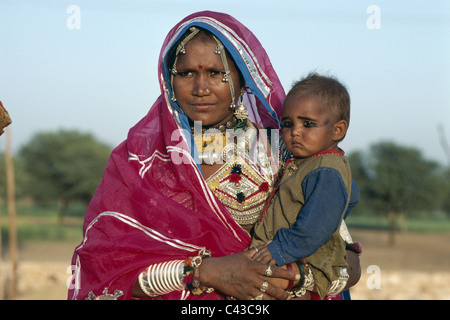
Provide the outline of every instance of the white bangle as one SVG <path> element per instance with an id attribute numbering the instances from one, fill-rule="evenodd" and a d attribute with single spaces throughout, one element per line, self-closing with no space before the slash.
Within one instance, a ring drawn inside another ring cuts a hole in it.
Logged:
<path id="1" fill-rule="evenodd" d="M 173 260 L 151 265 L 139 275 L 138 280 L 140 287 L 145 294 L 150 297 L 154 297 L 164 295 L 174 291 L 180 291 L 185 289 L 183 281 L 184 273 L 184 260 Z"/>

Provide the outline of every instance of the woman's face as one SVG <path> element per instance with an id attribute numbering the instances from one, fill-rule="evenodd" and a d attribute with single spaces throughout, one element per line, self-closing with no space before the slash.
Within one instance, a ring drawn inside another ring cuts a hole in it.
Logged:
<path id="1" fill-rule="evenodd" d="M 217 44 L 214 39 L 204 36 L 203 37 L 197 36 L 188 42 L 185 46 L 185 54 L 179 54 L 176 66 L 177 73 L 174 77 L 173 82 L 173 88 L 178 103 L 181 108 L 192 121 L 201 121 L 203 126 L 217 126 L 225 123 L 232 118 L 234 110 L 230 108 L 231 100 L 231 93 L 229 83 L 223 81 L 225 70 L 220 55 L 215 53 Z M 228 58 L 227 59 L 236 95 L 235 101 L 237 101 L 241 85 L 239 79 L 239 74 L 233 61 Z"/>

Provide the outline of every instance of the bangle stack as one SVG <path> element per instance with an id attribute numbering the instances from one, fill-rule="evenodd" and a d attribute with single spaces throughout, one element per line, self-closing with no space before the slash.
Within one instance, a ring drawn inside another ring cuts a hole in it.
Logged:
<path id="1" fill-rule="evenodd" d="M 294 286 L 292 281 L 290 281 L 287 289 L 286 290 L 290 293 L 292 298 L 300 297 L 306 294 L 306 291 L 310 291 L 313 290 L 315 283 L 313 274 L 306 260 L 307 259 L 302 259 L 296 263 L 299 268 L 301 277 L 300 278 L 299 283 Z M 349 275 L 346 268 L 340 267 L 340 276 L 338 279 L 331 282 L 331 285 L 328 291 L 327 296 L 333 296 L 338 294 L 343 291 L 346 285 L 349 278 Z M 292 270 L 292 263 L 287 265 L 288 270 Z"/>
<path id="2" fill-rule="evenodd" d="M 167 294 L 173 291 L 184 289 L 183 276 L 183 272 L 184 260 L 174 260 L 172 261 L 167 261 L 162 263 L 150 265 L 147 270 L 141 273 L 138 278 L 139 283 L 142 290 L 148 297 L 155 297 Z"/>
<path id="3" fill-rule="evenodd" d="M 305 258 L 300 260 L 296 262 L 300 272 L 301 277 L 300 278 L 299 283 L 292 287 L 291 281 L 287 290 L 291 295 L 292 298 L 303 297 L 301 296 L 305 295 L 307 290 L 311 290 L 314 286 L 314 278 L 310 268 Z M 292 269 L 292 265 L 290 265 L 287 267 Z"/>
<path id="4" fill-rule="evenodd" d="M 209 293 L 213 291 L 213 288 L 207 288 L 202 285 L 200 279 L 199 268 L 204 258 L 208 257 L 210 256 L 210 252 L 204 249 L 199 252 L 197 256 L 193 257 L 189 257 L 185 262 L 184 271 L 184 278 L 183 280 L 185 284 L 187 290 L 189 290 L 192 294 L 196 295 L 200 295 L 204 293 Z"/>
<path id="5" fill-rule="evenodd" d="M 195 295 L 212 292 L 213 288 L 206 288 L 202 286 L 200 279 L 199 268 L 204 258 L 209 257 L 210 256 L 210 252 L 204 249 L 199 252 L 197 256 L 191 257 L 185 260 L 173 260 L 151 265 L 143 272 L 139 275 L 138 280 L 140 287 L 145 294 L 150 297 L 155 297 L 167 294 L 174 291 L 188 290 Z"/>

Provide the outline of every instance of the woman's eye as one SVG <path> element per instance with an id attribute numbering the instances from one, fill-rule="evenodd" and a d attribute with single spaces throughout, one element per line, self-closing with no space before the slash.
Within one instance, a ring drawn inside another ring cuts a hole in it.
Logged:
<path id="1" fill-rule="evenodd" d="M 212 71 L 210 71 L 210 77 L 220 76 L 224 76 L 223 75 L 225 72 L 214 70 Z"/>
<path id="2" fill-rule="evenodd" d="M 186 71 L 182 72 L 179 72 L 176 74 L 182 77 L 193 77 L 194 75 L 194 73 L 190 71 Z"/>

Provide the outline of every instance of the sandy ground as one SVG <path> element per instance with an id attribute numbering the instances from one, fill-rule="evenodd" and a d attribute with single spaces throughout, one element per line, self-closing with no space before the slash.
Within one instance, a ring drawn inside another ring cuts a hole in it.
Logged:
<path id="1" fill-rule="evenodd" d="M 361 243 L 363 247 L 363 253 L 360 258 L 362 272 L 360 282 L 351 289 L 352 299 L 359 300 L 450 300 L 450 234 L 426 234 L 402 233 L 397 235 L 395 246 L 389 246 L 387 233 L 381 232 L 352 231 L 353 239 Z"/>
<path id="2" fill-rule="evenodd" d="M 431 300 L 450 299 L 450 234 L 424 234 L 404 233 L 398 234 L 396 244 L 389 247 L 386 233 L 373 231 L 351 230 L 353 239 L 361 243 L 363 247 L 363 253 L 361 257 L 362 276 L 359 282 L 351 291 L 352 299 L 357 300 Z M 19 258 L 18 273 L 18 299 L 39 300 L 55 300 L 67 298 L 67 282 L 70 276 L 70 262 L 73 250 L 76 244 L 68 243 L 31 243 L 21 247 Z M 4 258 L 1 271 L 3 275 L 7 275 L 10 266 Z"/>

